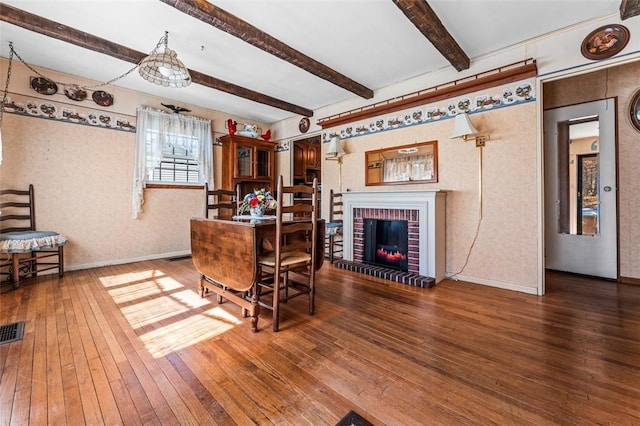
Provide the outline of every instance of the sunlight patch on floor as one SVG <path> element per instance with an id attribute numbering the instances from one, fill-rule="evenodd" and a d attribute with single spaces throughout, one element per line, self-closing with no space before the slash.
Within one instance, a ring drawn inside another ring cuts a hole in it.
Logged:
<path id="1" fill-rule="evenodd" d="M 148 270 L 139 272 L 100 277 L 101 282 L 133 329 L 138 331 L 140 338 L 151 355 L 158 358 L 223 333 L 242 323 L 241 319 L 229 313 L 220 307 L 203 310 L 212 304 L 211 298 L 201 298 L 196 289 L 186 289 L 183 284 L 159 270 Z"/>
<path id="2" fill-rule="evenodd" d="M 183 290 L 183 291 L 166 294 L 159 293 L 155 297 L 121 307 L 121 311 L 127 319 L 129 323 L 134 329 L 162 321 L 200 307 L 210 304 L 208 300 L 200 298 L 198 294 L 190 290 Z"/>
<path id="3" fill-rule="evenodd" d="M 182 284 L 169 277 L 165 277 L 158 279 L 148 280 L 132 283 L 128 285 L 122 285 L 113 288 L 109 288 L 108 291 L 116 303 L 129 303 L 134 300 L 152 297 L 163 293 L 184 288 Z"/>
<path id="4" fill-rule="evenodd" d="M 141 335 L 140 337 L 150 354 L 155 358 L 159 358 L 181 349 L 185 348 L 207 339 L 214 337 L 227 331 L 241 323 L 239 319 L 219 307 L 215 307 L 205 312 L 185 318 Z"/>
<path id="5" fill-rule="evenodd" d="M 155 270 L 149 270 L 133 272 L 122 274 L 108 276 L 104 276 L 100 277 L 100 280 L 106 288 L 120 285 L 131 284 L 136 282 L 152 280 L 167 276 L 163 271 Z"/>

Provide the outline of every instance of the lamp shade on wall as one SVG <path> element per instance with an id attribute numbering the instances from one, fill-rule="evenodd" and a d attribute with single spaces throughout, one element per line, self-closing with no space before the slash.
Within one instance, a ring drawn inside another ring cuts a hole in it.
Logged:
<path id="1" fill-rule="evenodd" d="M 472 136 L 478 134 L 477 130 L 471 122 L 467 113 L 462 114 L 458 114 L 455 118 L 453 131 L 451 137 L 452 139 L 457 138 L 463 138 L 467 136 Z"/>
<path id="2" fill-rule="evenodd" d="M 328 152 L 327 153 L 327 158 L 338 158 L 346 154 L 342 146 L 341 139 L 337 136 L 335 136 L 331 138 L 331 139 Z"/>

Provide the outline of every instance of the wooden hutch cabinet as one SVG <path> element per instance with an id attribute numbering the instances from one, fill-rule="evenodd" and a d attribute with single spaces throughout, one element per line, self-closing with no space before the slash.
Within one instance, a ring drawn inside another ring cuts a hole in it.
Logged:
<path id="1" fill-rule="evenodd" d="M 242 196 L 256 189 L 264 188 L 272 192 L 275 190 L 275 143 L 237 135 L 225 135 L 220 138 L 222 142 L 222 181 L 220 187 L 227 189 L 235 189 L 237 184 L 240 184 L 240 192 Z"/>
<path id="2" fill-rule="evenodd" d="M 295 140 L 293 146 L 294 168 L 294 179 L 295 183 L 311 183 L 316 176 L 320 183 L 321 173 L 320 175 L 321 166 L 321 153 L 320 136 L 316 136 L 305 139 L 296 141 Z"/>
<path id="3" fill-rule="evenodd" d="M 321 167 L 321 145 L 318 143 L 308 143 L 306 147 L 306 166 L 307 168 L 319 170 Z"/>

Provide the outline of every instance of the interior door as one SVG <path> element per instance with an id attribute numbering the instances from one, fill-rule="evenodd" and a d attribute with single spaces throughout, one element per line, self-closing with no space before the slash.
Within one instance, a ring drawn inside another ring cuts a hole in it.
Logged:
<path id="1" fill-rule="evenodd" d="M 615 103 L 613 98 L 599 101 L 548 110 L 544 114 L 545 184 L 545 257 L 546 268 L 556 270 L 614 279 L 618 279 L 617 204 Z"/>

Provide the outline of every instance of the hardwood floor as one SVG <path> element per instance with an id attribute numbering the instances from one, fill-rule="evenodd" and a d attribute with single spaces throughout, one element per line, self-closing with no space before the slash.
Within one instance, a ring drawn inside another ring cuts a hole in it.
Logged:
<path id="1" fill-rule="evenodd" d="M 193 424 L 250 425 L 254 424 L 333 425 L 351 409 L 377 425 L 525 424 L 640 424 L 640 287 L 554 274 L 549 276 L 547 296 L 539 297 L 448 280 L 427 291 L 337 269 L 326 263 L 319 274 L 316 315 L 307 315 L 305 299 L 294 300 L 283 306 L 280 332 L 273 334 L 268 313 L 261 315 L 258 334 L 251 334 L 249 318 L 242 318 L 238 307 L 229 303 L 218 305 L 213 294 L 202 300 L 198 295 L 198 276 L 189 259 L 176 261 L 161 260 L 66 273 L 65 277 L 48 276 L 25 282 L 18 290 L 0 294 L 0 325 L 26 320 L 24 339 L 0 346 L 0 425 L 69 424 Z"/>

